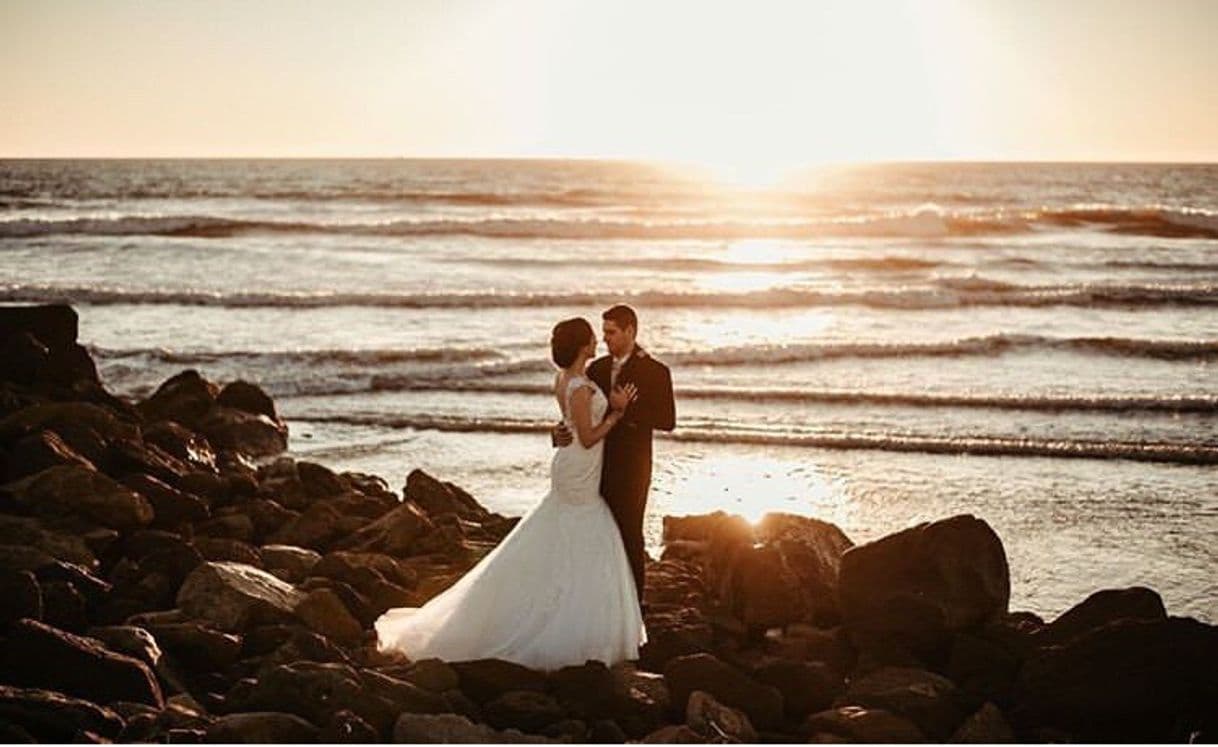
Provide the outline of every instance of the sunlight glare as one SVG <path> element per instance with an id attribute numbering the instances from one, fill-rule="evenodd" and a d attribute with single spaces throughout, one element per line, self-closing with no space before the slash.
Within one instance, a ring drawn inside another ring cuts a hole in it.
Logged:
<path id="1" fill-rule="evenodd" d="M 829 478 L 813 465 L 797 464 L 759 455 L 698 459 L 684 465 L 673 488 L 671 507 L 672 514 L 693 514 L 719 510 L 740 515 L 754 524 L 768 512 L 782 512 L 816 516 L 828 520 L 840 514 L 845 490 L 844 480 Z"/>

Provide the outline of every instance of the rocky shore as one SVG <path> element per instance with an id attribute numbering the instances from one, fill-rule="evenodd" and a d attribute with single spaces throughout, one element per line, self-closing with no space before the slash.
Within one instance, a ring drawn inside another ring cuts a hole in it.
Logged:
<path id="1" fill-rule="evenodd" d="M 370 625 L 386 608 L 420 605 L 458 577 L 509 532 L 515 520 L 490 512 L 460 488 L 416 469 L 397 493 L 382 478 L 285 458 L 287 428 L 259 386 L 239 381 L 220 386 L 189 370 L 172 377 L 144 402 L 126 402 L 106 392 L 87 351 L 77 343 L 77 314 L 67 306 L 0 308 L 0 676 L 0 741 L 299 742 L 811 742 L 1212 741 L 1218 738 L 1218 627 L 1168 614 L 1157 592 L 1146 588 L 1102 589 L 1052 621 L 1009 609 L 1010 579 L 1002 541 L 981 518 L 955 515 L 856 546 L 832 523 L 773 513 L 755 526 L 727 514 L 664 518 L 664 557 L 649 564 L 646 620 L 649 637 L 638 662 L 607 667 L 595 661 L 546 673 L 495 660 L 452 663 L 393 659 L 377 654 Z"/>

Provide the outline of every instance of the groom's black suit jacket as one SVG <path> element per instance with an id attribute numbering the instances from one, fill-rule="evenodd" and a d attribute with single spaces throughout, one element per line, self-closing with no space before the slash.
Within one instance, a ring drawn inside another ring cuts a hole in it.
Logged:
<path id="1" fill-rule="evenodd" d="M 640 601 L 643 593 L 645 555 L 642 531 L 642 526 L 652 471 L 652 440 L 654 429 L 670 431 L 675 427 L 675 407 L 670 370 L 636 344 L 634 352 L 623 364 L 616 382 L 619 387 L 632 382 L 637 388 L 637 398 L 627 408 L 623 417 L 605 438 L 601 482 L 601 492 L 617 521 L 632 568 Z M 608 398 L 611 391 L 612 356 L 602 356 L 589 365 L 586 373 Z"/>

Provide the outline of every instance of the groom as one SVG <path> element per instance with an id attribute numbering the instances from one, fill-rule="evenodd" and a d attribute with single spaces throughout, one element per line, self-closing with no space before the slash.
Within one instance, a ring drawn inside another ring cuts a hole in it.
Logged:
<path id="1" fill-rule="evenodd" d="M 652 470 L 652 436 L 655 429 L 670 431 L 675 427 L 675 408 L 670 370 L 664 364 L 652 357 L 637 344 L 638 320 L 635 311 L 627 305 L 616 305 L 602 313 L 603 335 L 609 354 L 592 361 L 586 373 L 609 399 L 623 396 L 620 390 L 628 384 L 636 386 L 637 394 L 618 423 L 605 438 L 600 490 L 616 520 L 633 573 L 640 603 L 643 597 L 645 559 L 643 523 Z M 555 445 L 566 446 L 571 440 L 570 432 L 563 428 L 554 432 Z"/>

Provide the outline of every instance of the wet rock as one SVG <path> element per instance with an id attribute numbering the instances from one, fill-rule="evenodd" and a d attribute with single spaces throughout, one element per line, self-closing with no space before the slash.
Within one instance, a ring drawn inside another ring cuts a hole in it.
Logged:
<path id="1" fill-rule="evenodd" d="M 708 654 L 695 654 L 674 659 L 665 667 L 664 676 L 671 695 L 673 708 L 684 713 L 690 694 L 696 690 L 703 690 L 714 696 L 721 703 L 742 710 L 756 728 L 769 728 L 781 722 L 784 708 L 782 695 L 777 689 L 760 683 L 742 672 Z"/>
<path id="2" fill-rule="evenodd" d="M 403 492 L 405 499 L 421 508 L 423 512 L 430 516 L 452 513 L 465 520 L 479 522 L 484 520 L 491 514 L 469 494 L 451 483 L 440 481 L 420 469 L 414 469 L 407 477 Z"/>
<path id="3" fill-rule="evenodd" d="M 509 691 L 524 690 L 539 692 L 546 692 L 546 677 L 542 673 L 514 663 L 496 659 L 482 659 L 463 662 L 455 662 L 451 664 L 458 674 L 461 690 L 477 702 L 484 703 Z"/>
<path id="4" fill-rule="evenodd" d="M 1212 696 L 1218 689 L 1218 628 L 1185 617 L 1156 620 L 1123 619 L 1084 633 L 1059 646 L 1049 647 L 1029 660 L 1022 667 L 1016 689 L 1016 706 L 1007 712 L 1020 731 L 1046 726 L 1072 734 L 1084 741 L 1187 741 L 1193 731 L 1207 732 L 1214 727 Z"/>
<path id="5" fill-rule="evenodd" d="M 964 721 L 947 742 L 952 743 L 964 743 L 987 744 L 1014 743 L 1018 741 L 1009 724 L 999 709 L 992 703 L 986 703 Z"/>
<path id="6" fill-rule="evenodd" d="M 238 380 L 225 385 L 220 391 L 216 401 L 219 405 L 239 410 L 256 415 L 264 415 L 272 420 L 278 418 L 272 398 L 256 385 L 245 381 Z"/>
<path id="7" fill-rule="evenodd" d="M 308 593 L 295 608 L 295 614 L 314 631 L 328 638 L 342 642 L 353 643 L 362 639 L 365 631 L 332 589 L 318 589 Z"/>
<path id="8" fill-rule="evenodd" d="M 698 690 L 690 694 L 686 710 L 686 725 L 710 741 L 734 743 L 757 743 L 759 738 L 748 717 L 742 712 L 719 703 L 711 694 Z"/>
<path id="9" fill-rule="evenodd" d="M 980 626 L 1006 612 L 1011 590 L 1006 556 L 1000 540 L 987 523 L 967 514 L 917 526 L 850 549 L 843 555 L 839 585 L 844 622 L 861 649 L 901 645 L 921 658 L 931 661 L 944 659 L 951 634 Z"/>
<path id="10" fill-rule="evenodd" d="M 298 583 L 310 574 L 312 570 L 321 559 L 321 555 L 314 550 L 288 545 L 273 544 L 262 546 L 259 550 L 262 557 L 265 569 L 291 583 Z"/>
<path id="11" fill-rule="evenodd" d="M 969 701 L 950 680 L 931 672 L 914 669 L 889 667 L 878 670 L 852 681 L 846 691 L 836 702 L 836 706 L 858 706 L 885 710 L 907 718 L 916 725 L 922 733 L 936 741 L 943 741 L 953 734 L 971 710 Z"/>
<path id="12" fill-rule="evenodd" d="M 162 420 L 151 424 L 144 428 L 143 435 L 146 442 L 152 444 L 190 465 L 196 470 L 215 472 L 217 467 L 215 451 L 205 437 L 175 422 Z"/>
<path id="13" fill-rule="evenodd" d="M 290 585 L 270 574 L 248 565 L 224 562 L 207 562 L 196 568 L 186 579 L 178 593 L 177 604 L 186 614 L 198 619 L 209 621 L 223 631 L 240 633 L 253 622 L 271 622 L 289 617 L 304 596 Z"/>
<path id="14" fill-rule="evenodd" d="M 1095 592 L 1048 624 L 1035 635 L 1035 641 L 1038 646 L 1060 645 L 1079 635 L 1121 619 L 1163 620 L 1168 617 L 1159 593 L 1144 587 L 1132 587 L 1123 589 L 1108 589 Z"/>
<path id="15" fill-rule="evenodd" d="M 207 437 L 208 441 L 219 449 L 229 449 L 256 457 L 268 456 L 281 453 L 287 449 L 288 427 L 280 420 L 225 407 L 215 407 L 198 421 L 197 430 Z"/>
<path id="16" fill-rule="evenodd" d="M 765 663 L 755 669 L 753 675 L 757 681 L 776 688 L 782 694 L 786 715 L 790 718 L 799 720 L 814 712 L 818 712 L 829 708 L 837 697 L 845 691 L 845 683 L 841 675 L 826 663 L 777 659 Z"/>
<path id="17" fill-rule="evenodd" d="M 0 685 L 0 723 L 14 724 L 39 741 L 63 743 L 77 741 L 80 734 L 91 733 L 108 739 L 117 739 L 125 723 L 114 711 L 83 699 L 72 697 L 56 691 Z"/>
<path id="18" fill-rule="evenodd" d="M 149 704 L 158 707 L 163 705 L 162 693 L 150 670 L 143 662 L 107 649 L 97 640 L 78 636 L 29 619 L 19 621 L 10 626 L 8 637 L 0 651 L 0 670 L 7 672 L 10 683 L 32 687 L 51 688 L 70 695 L 101 703 L 123 700 Z"/>
<path id="19" fill-rule="evenodd" d="M 7 479 L 14 480 L 35 474 L 50 467 L 74 465 L 93 470 L 94 465 L 64 442 L 62 438 L 53 431 L 44 430 L 35 434 L 31 434 L 17 441 L 11 450 L 8 458 Z"/>
<path id="20" fill-rule="evenodd" d="M 516 730 L 499 731 L 487 725 L 474 723 L 465 717 L 454 714 L 402 714 L 397 720 L 393 730 L 393 741 L 399 743 L 450 743 L 473 744 L 514 743 L 542 743 L 550 741 L 542 737 L 531 735 L 527 736 Z"/>
<path id="21" fill-rule="evenodd" d="M 197 431 L 197 424 L 213 406 L 219 390 L 216 385 L 206 380 L 196 370 L 185 370 L 162 383 L 150 398 L 136 406 L 149 422 L 161 420 L 173 421 Z"/>
<path id="22" fill-rule="evenodd" d="M 538 733 L 546 726 L 564 718 L 563 708 L 550 696 L 540 692 L 524 690 L 525 691 L 509 691 L 492 699 L 483 706 L 483 715 L 489 724 L 499 729 L 516 728 L 529 733 Z"/>
<path id="23" fill-rule="evenodd" d="M 908 719 L 881 709 L 871 709 L 854 706 L 847 706 L 812 714 L 801 727 L 801 733 L 810 737 L 809 741 L 833 741 L 825 739 L 825 735 L 835 736 L 851 742 L 899 744 L 910 743 L 923 743 L 930 740 Z"/>
<path id="24" fill-rule="evenodd" d="M 225 715 L 219 718 L 206 729 L 206 741 L 212 743 L 314 743 L 318 741 L 319 729 L 302 718 L 291 714 L 278 712 L 251 712 Z"/>
<path id="25" fill-rule="evenodd" d="M 77 514 L 103 526 L 121 530 L 132 530 L 150 523 L 153 517 L 153 510 L 147 499 L 104 475 L 78 465 L 53 467 L 0 488 L 19 506 L 40 516 L 60 516 L 64 514 Z"/>

